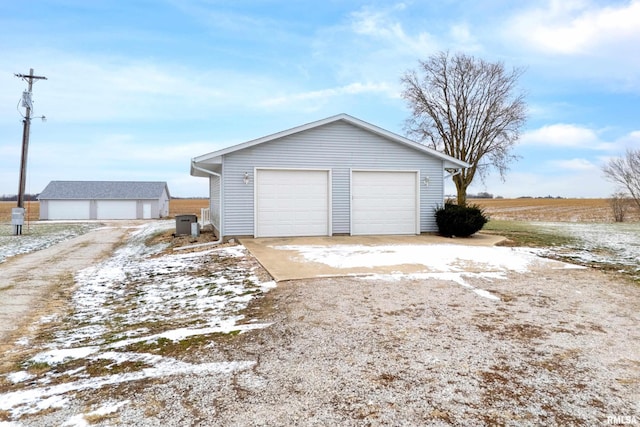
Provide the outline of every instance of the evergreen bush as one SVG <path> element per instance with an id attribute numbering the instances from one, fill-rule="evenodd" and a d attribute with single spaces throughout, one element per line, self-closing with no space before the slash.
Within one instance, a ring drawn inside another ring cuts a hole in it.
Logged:
<path id="1" fill-rule="evenodd" d="M 447 201 L 444 206 L 437 209 L 435 213 L 437 226 L 441 235 L 447 237 L 468 237 L 480 230 L 488 222 L 488 218 L 480 207 L 475 205 L 460 206 Z"/>

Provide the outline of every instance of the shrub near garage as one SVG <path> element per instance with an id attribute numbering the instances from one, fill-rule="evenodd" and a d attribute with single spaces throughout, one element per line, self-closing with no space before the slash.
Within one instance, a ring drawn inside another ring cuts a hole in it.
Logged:
<path id="1" fill-rule="evenodd" d="M 477 205 L 461 206 L 448 202 L 442 207 L 436 209 L 435 216 L 440 235 L 447 237 L 468 237 L 480 230 L 489 221 L 482 209 Z"/>

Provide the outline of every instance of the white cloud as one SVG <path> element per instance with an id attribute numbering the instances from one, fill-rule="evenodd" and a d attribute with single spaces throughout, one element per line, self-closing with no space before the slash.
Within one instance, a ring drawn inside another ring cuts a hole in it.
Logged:
<path id="1" fill-rule="evenodd" d="M 476 37 L 472 33 L 471 29 L 467 23 L 454 23 L 450 29 L 450 36 L 452 43 L 457 47 L 455 48 L 467 52 L 482 51 L 482 46 Z"/>
<path id="2" fill-rule="evenodd" d="M 636 131 L 632 131 L 627 134 L 623 136 L 618 140 L 616 145 L 622 150 L 626 150 L 627 148 L 636 149 L 640 149 L 640 130 Z"/>
<path id="3" fill-rule="evenodd" d="M 359 11 L 352 13 L 352 20 L 351 27 L 356 34 L 367 36 L 394 48 L 398 52 L 412 53 L 418 55 L 434 50 L 436 43 L 433 36 L 427 32 L 420 32 L 414 36 L 408 35 L 400 21 L 394 18 L 393 13 L 397 10 L 404 10 L 404 5 L 402 4 L 387 10 L 375 10 L 368 8 L 364 8 Z"/>
<path id="4" fill-rule="evenodd" d="M 577 147 L 586 148 L 598 146 L 600 143 L 598 136 L 592 129 L 571 124 L 555 124 L 546 126 L 527 132 L 522 136 L 521 141 L 523 144 L 544 145 L 564 147 Z"/>
<path id="5" fill-rule="evenodd" d="M 415 67 L 417 61 L 442 48 L 435 35 L 424 30 L 424 25 L 415 30 L 411 26 L 411 20 L 402 17 L 412 11 L 412 7 L 399 4 L 394 6 L 381 8 L 370 6 L 363 7 L 347 15 L 344 22 L 322 28 L 315 35 L 313 43 L 313 59 L 318 66 L 328 69 L 334 81 L 345 84 L 355 81 L 383 82 L 397 89 L 393 92 L 400 93 L 399 78 L 402 72 L 411 67 Z"/>
<path id="6" fill-rule="evenodd" d="M 574 158 L 576 159 L 562 160 L 555 160 L 547 162 L 553 167 L 570 171 L 576 171 L 597 170 L 599 169 L 597 165 L 586 159 L 582 158 Z"/>
<path id="7" fill-rule="evenodd" d="M 286 87 L 287 81 L 274 81 L 266 74 L 214 68 L 205 70 L 198 70 L 174 63 L 97 55 L 71 54 L 50 50 L 33 53 L 38 59 L 35 69 L 37 74 L 45 74 L 49 79 L 34 86 L 35 114 L 45 114 L 51 121 L 72 123 L 147 120 L 203 119 L 216 113 L 239 109 L 253 108 L 257 104 L 256 100 L 267 99 L 278 86 Z M 12 80 L 2 79 L 0 85 L 3 103 L 0 107 L 0 121 L 20 119 L 14 107 L 26 86 L 17 79 Z M 5 52 L 8 63 L 30 63 L 19 53 Z"/>
<path id="8" fill-rule="evenodd" d="M 263 101 L 259 104 L 268 107 L 285 106 L 288 108 L 295 106 L 308 110 L 313 111 L 317 110 L 336 97 L 347 95 L 356 95 L 370 93 L 384 93 L 391 97 L 396 96 L 388 84 L 382 83 L 358 83 L 360 82 L 339 87 L 326 89 L 296 93 L 270 98 Z"/>
<path id="9" fill-rule="evenodd" d="M 534 48 L 544 52 L 550 52 L 562 54 L 590 54 L 602 49 L 613 48 L 617 50 L 623 46 L 637 46 L 640 42 L 640 1 L 634 0 L 622 5 L 600 7 L 587 1 L 549 0 L 544 8 L 536 8 L 527 10 L 514 18 L 508 28 Z"/>
<path id="10" fill-rule="evenodd" d="M 640 39 L 640 0 L 610 2 L 606 5 L 592 0 L 577 1 L 545 0 L 542 6 L 528 6 L 532 3 L 523 2 L 524 7 L 510 17 L 506 17 L 504 26 L 497 30 L 496 38 L 502 46 L 510 46 L 512 53 L 528 64 L 531 72 L 548 76 L 549 80 L 557 82 L 563 88 L 586 82 L 596 91 L 640 92 L 640 57 L 637 53 Z"/>
<path id="11" fill-rule="evenodd" d="M 574 124 L 566 124 L 560 123 L 545 126 L 525 132 L 520 139 L 521 144 L 526 145 L 555 147 L 559 148 L 582 149 L 616 152 L 623 151 L 628 147 L 636 147 L 640 146 L 640 131 L 632 131 L 622 135 L 619 135 L 609 141 L 603 139 L 602 135 L 606 133 L 608 129 L 596 130 L 587 127 Z"/>

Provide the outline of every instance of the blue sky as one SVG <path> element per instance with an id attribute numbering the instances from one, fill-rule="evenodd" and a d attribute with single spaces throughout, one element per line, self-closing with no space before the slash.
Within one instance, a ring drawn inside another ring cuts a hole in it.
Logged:
<path id="1" fill-rule="evenodd" d="M 417 66 L 417 61 L 442 50 L 467 53 L 511 67 L 526 67 L 519 86 L 527 95 L 529 118 L 514 152 L 521 160 L 512 163 L 504 184 L 495 172 L 484 182 L 474 182 L 469 192 L 485 191 L 505 197 L 525 196 L 608 197 L 616 188 L 602 177 L 601 166 L 609 157 L 622 155 L 626 148 L 640 148 L 640 0 L 626 1 L 553 0 L 413 1 L 409 2 L 338 0 L 312 1 L 228 0 L 39 0 L 29 3 L 0 1 L 0 194 L 17 194 L 22 128 L 17 104 L 27 84 L 13 75 L 34 71 L 49 78 L 33 85 L 34 115 L 47 115 L 47 123 L 32 120 L 26 192 L 39 193 L 50 180 L 167 180 L 173 196 L 207 196 L 207 179 L 189 176 L 190 158 L 232 145 L 343 112 L 402 135 L 409 110 L 401 96 L 400 75 Z"/>

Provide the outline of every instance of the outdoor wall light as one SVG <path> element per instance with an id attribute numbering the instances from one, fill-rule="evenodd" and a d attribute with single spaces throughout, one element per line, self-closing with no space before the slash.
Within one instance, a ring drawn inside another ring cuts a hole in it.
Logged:
<path id="1" fill-rule="evenodd" d="M 250 178 L 249 174 L 247 173 L 249 172 L 245 172 L 244 174 L 243 181 L 245 185 L 249 184 Z"/>
<path id="2" fill-rule="evenodd" d="M 428 176 L 426 176 L 423 178 L 423 182 L 425 186 L 429 186 L 429 183 L 430 181 Z"/>

